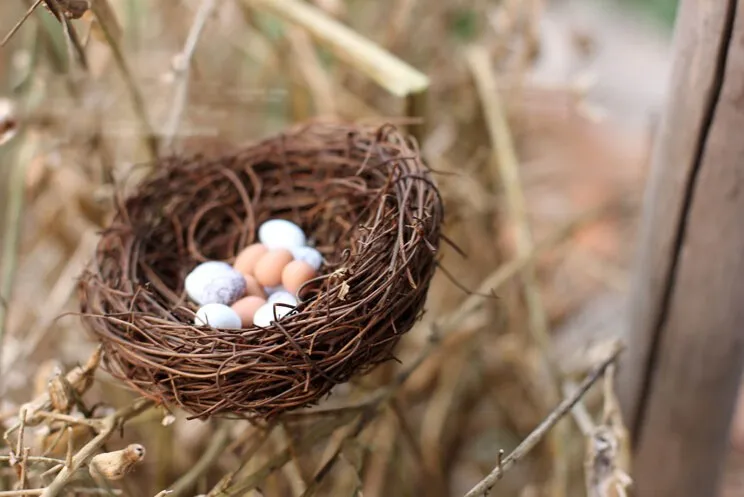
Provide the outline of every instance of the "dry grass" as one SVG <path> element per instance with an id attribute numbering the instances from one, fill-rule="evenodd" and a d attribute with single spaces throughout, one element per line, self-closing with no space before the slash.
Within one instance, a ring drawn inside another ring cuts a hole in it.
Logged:
<path id="1" fill-rule="evenodd" d="M 3 331 L 0 418 L 7 429 L 17 424 L 0 456 L 0 495 L 41 495 L 15 487 L 47 488 L 45 495 L 153 495 L 170 488 L 170 495 L 251 496 L 463 496 L 544 419 L 560 400 L 564 376 L 580 377 L 598 363 L 588 354 L 579 354 L 586 364 L 556 353 L 554 329 L 595 296 L 621 286 L 637 191 L 641 158 L 622 156 L 612 144 L 612 131 L 585 118 L 573 88 L 545 89 L 529 85 L 529 69 L 539 46 L 536 34 L 541 2 L 463 0 L 455 2 L 392 1 L 188 0 L 95 0 L 93 13 L 69 22 L 68 35 L 46 10 L 37 10 L 0 51 L 3 95 L 17 103 L 22 132 L 0 150 L 2 261 L 0 327 Z M 426 159 L 437 170 L 446 205 L 446 233 L 468 256 L 446 251 L 443 266 L 458 284 L 439 271 L 430 293 L 426 319 L 397 348 L 401 364 L 388 363 L 340 388 L 319 408 L 287 415 L 272 423 L 185 421 L 185 414 L 142 405 L 104 373 L 71 400 L 69 414 L 47 403 L 41 411 L 57 413 L 21 423 L 19 408 L 33 398 L 44 398 L 54 361 L 66 371 L 85 361 L 95 346 L 81 330 L 71 291 L 111 211 L 113 183 L 133 185 L 144 170 L 132 168 L 161 150 L 217 149 L 221 143 L 238 144 L 268 135 L 308 116 L 331 113 L 348 118 L 412 124 Z M 567 420 L 560 437 L 529 452 L 493 487 L 503 496 L 578 495 L 584 487 L 585 436 Z M 124 448 L 128 443 L 142 443 L 148 450 L 144 460 L 120 481 L 93 481 L 85 468 L 90 454 Z M 18 0 L 0 6 L 0 37 L 8 32 L 31 4 Z M 328 11 L 351 29 L 326 29 L 310 3 Z M 502 106 L 494 110 L 492 89 L 474 84 L 478 74 L 498 81 Z M 67 42 L 72 27 L 84 46 L 80 54 Z M 515 153 L 504 156 L 503 133 L 509 133 Z M 584 399 L 592 413 L 602 407 L 596 394 Z M 464 292 L 459 286 L 499 296 L 495 300 Z M 481 55 L 468 59 L 467 48 L 476 42 Z M 424 115 L 424 126 L 405 118 Z"/>

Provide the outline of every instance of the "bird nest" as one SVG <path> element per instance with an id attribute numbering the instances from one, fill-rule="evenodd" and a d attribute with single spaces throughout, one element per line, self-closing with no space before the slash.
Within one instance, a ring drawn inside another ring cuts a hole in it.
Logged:
<path id="1" fill-rule="evenodd" d="M 439 193 L 414 144 L 389 124 L 378 128 L 334 123 L 310 122 L 225 156 L 165 157 L 128 198 L 118 201 L 114 220 L 101 236 L 93 262 L 80 279 L 81 308 L 85 324 L 104 346 L 104 369 L 133 389 L 163 404 L 182 407 L 194 417 L 229 415 L 272 417 L 290 409 L 315 404 L 335 386 L 392 358 L 395 345 L 420 317 L 437 260 L 443 210 Z M 254 241 L 259 224 L 273 218 L 285 218 L 301 226 L 324 259 L 319 275 L 302 287 L 296 311 L 267 328 L 219 329 L 193 325 L 196 308 L 184 292 L 184 278 L 196 264 L 209 260 L 232 262 L 239 251 Z"/>

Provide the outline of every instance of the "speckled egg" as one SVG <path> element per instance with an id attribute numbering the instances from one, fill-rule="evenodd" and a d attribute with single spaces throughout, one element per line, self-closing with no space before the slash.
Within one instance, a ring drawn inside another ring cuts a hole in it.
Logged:
<path id="1" fill-rule="evenodd" d="M 215 261 L 211 261 L 198 265 L 185 279 L 184 284 L 187 294 L 196 304 L 203 305 L 213 303 L 228 305 L 234 302 L 245 294 L 246 288 L 246 282 L 244 276 L 228 264 Z"/>
<path id="2" fill-rule="evenodd" d="M 259 241 L 270 249 L 298 247 L 304 246 L 307 241 L 305 234 L 299 226 L 289 221 L 281 219 L 275 219 L 264 222 L 259 228 L 258 233 Z"/>
<path id="3" fill-rule="evenodd" d="M 216 303 L 210 303 L 203 306 L 197 311 L 194 324 L 198 326 L 210 326 L 214 328 L 229 329 L 241 329 L 241 319 L 237 312 L 225 305 Z"/>

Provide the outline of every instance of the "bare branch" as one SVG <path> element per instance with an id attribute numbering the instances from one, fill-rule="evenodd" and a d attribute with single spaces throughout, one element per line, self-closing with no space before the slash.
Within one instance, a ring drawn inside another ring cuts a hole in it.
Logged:
<path id="1" fill-rule="evenodd" d="M 591 387 L 595 383 L 601 378 L 607 368 L 616 361 L 623 347 L 618 345 L 606 359 L 582 382 L 573 394 L 562 401 L 514 450 L 505 458 L 480 482 L 467 493 L 464 497 L 480 497 L 487 496 L 496 482 L 501 479 L 507 470 L 527 455 L 562 418 L 575 406 Z"/>

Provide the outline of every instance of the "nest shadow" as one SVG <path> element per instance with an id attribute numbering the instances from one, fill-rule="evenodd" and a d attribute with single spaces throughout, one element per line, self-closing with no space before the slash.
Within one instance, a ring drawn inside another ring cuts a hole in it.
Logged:
<path id="1" fill-rule="evenodd" d="M 393 357 L 393 347 L 421 316 L 430 281 L 436 268 L 443 211 L 440 195 L 414 145 L 391 125 L 375 128 L 336 123 L 311 122 L 224 156 L 169 157 L 161 160 L 148 178 L 128 198 L 118 201 L 114 220 L 101 236 L 93 262 L 81 277 L 79 289 L 84 324 L 104 346 L 104 369 L 133 389 L 160 403 L 179 406 L 195 417 L 230 415 L 272 417 L 285 411 L 317 403 L 332 387 Z M 242 248 L 253 242 L 258 225 L 271 218 L 286 218 L 301 226 L 325 259 L 319 276 L 302 287 L 296 311 L 269 327 L 225 330 L 192 325 L 196 306 L 185 298 L 183 279 L 196 264 L 210 259 L 231 262 Z"/>

